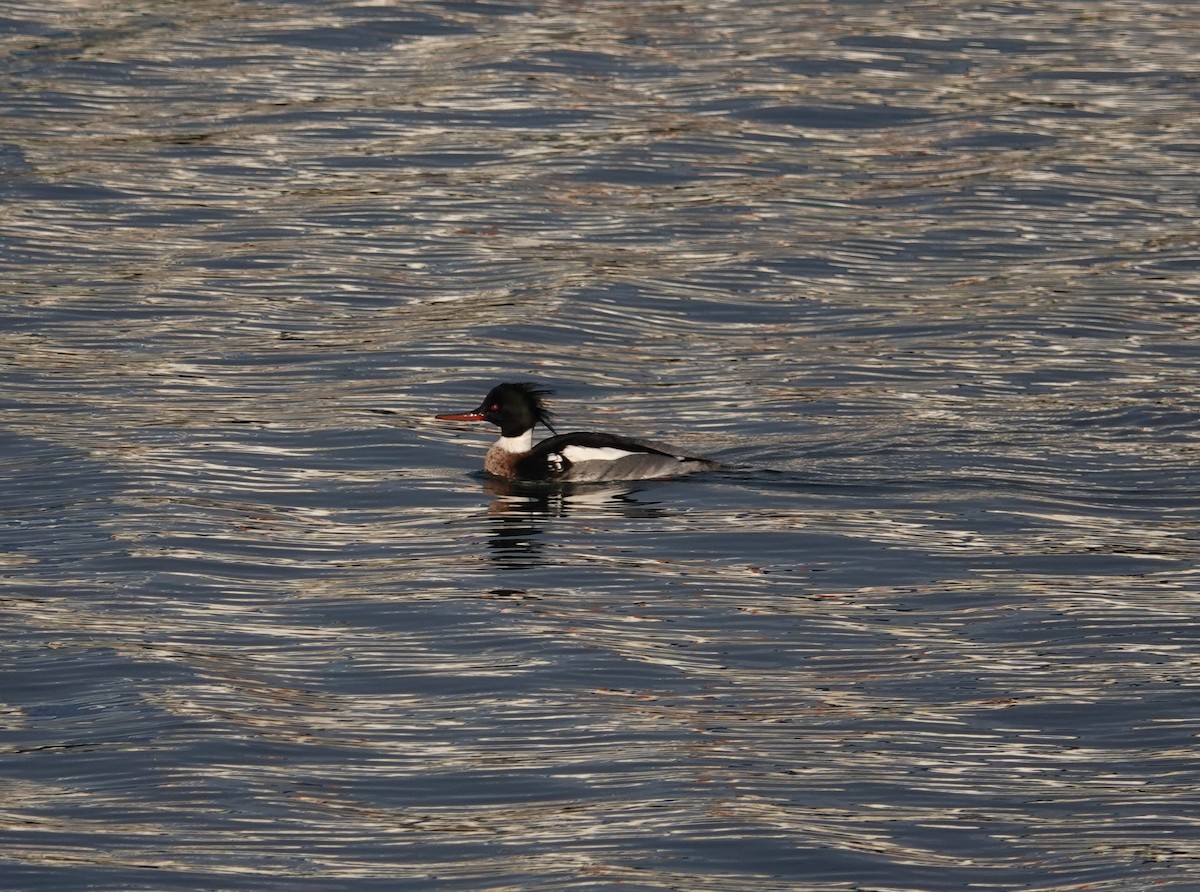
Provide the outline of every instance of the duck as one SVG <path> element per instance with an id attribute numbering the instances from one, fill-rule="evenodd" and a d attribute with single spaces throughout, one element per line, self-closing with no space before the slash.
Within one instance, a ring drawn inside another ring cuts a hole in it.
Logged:
<path id="1" fill-rule="evenodd" d="M 555 392 L 529 382 L 499 384 L 491 389 L 477 408 L 468 412 L 435 415 L 439 421 L 487 422 L 500 428 L 500 438 L 489 448 L 484 460 L 484 471 L 490 476 L 506 480 L 540 484 L 587 483 L 664 478 L 718 469 L 723 466 L 718 462 L 665 444 L 606 433 L 587 431 L 558 434 L 553 425 L 555 414 L 547 407 L 546 399 Z M 535 444 L 533 440 L 534 429 L 540 424 L 553 435 Z"/>

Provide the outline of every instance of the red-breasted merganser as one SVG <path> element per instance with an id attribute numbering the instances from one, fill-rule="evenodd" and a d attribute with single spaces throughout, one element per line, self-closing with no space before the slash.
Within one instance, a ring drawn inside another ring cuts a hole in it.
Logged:
<path id="1" fill-rule="evenodd" d="M 721 467 L 720 463 L 692 455 L 665 444 L 641 441 L 606 433 L 577 432 L 558 435 L 551 425 L 553 414 L 545 405 L 544 398 L 553 392 L 529 383 L 504 383 L 493 388 L 474 411 L 458 414 L 438 414 L 436 419 L 452 421 L 487 421 L 501 428 L 501 436 L 485 455 L 484 469 L 488 474 L 505 479 L 547 483 L 569 482 L 579 483 L 668 477 Z M 555 435 L 534 445 L 533 429 L 539 422 Z"/>

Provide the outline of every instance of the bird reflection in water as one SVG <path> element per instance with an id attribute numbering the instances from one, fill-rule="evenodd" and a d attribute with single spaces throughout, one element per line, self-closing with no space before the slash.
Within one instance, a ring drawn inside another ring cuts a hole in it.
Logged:
<path id="1" fill-rule="evenodd" d="M 489 477 L 483 483 L 484 489 L 495 497 L 488 508 L 490 530 L 488 546 L 492 560 L 505 569 L 525 569 L 548 564 L 544 551 L 546 544 L 543 538 L 547 521 L 572 515 L 620 516 L 632 518 L 651 518 L 664 516 L 667 512 L 656 503 L 639 501 L 636 495 L 647 486 L 631 482 L 546 487 Z"/>

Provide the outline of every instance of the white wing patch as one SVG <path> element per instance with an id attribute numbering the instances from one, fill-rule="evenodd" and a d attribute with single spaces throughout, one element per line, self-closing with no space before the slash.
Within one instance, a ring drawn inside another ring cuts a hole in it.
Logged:
<path id="1" fill-rule="evenodd" d="M 547 455 L 547 463 L 554 472 L 561 472 L 564 464 L 563 455 L 556 453 L 551 453 Z"/>
<path id="2" fill-rule="evenodd" d="M 590 447 L 575 445 L 568 445 L 562 451 L 562 456 L 572 463 L 580 463 L 592 461 L 614 461 L 629 456 L 642 454 L 613 447 Z"/>

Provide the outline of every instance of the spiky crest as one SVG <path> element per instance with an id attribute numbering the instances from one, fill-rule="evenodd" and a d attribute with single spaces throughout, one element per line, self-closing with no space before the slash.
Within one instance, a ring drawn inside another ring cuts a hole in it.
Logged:
<path id="1" fill-rule="evenodd" d="M 552 423 L 556 414 L 546 406 L 545 398 L 554 394 L 553 390 L 542 387 L 532 382 L 515 382 L 505 385 L 518 391 L 526 397 L 530 409 L 536 421 L 544 426 L 553 433 L 557 433 Z"/>

